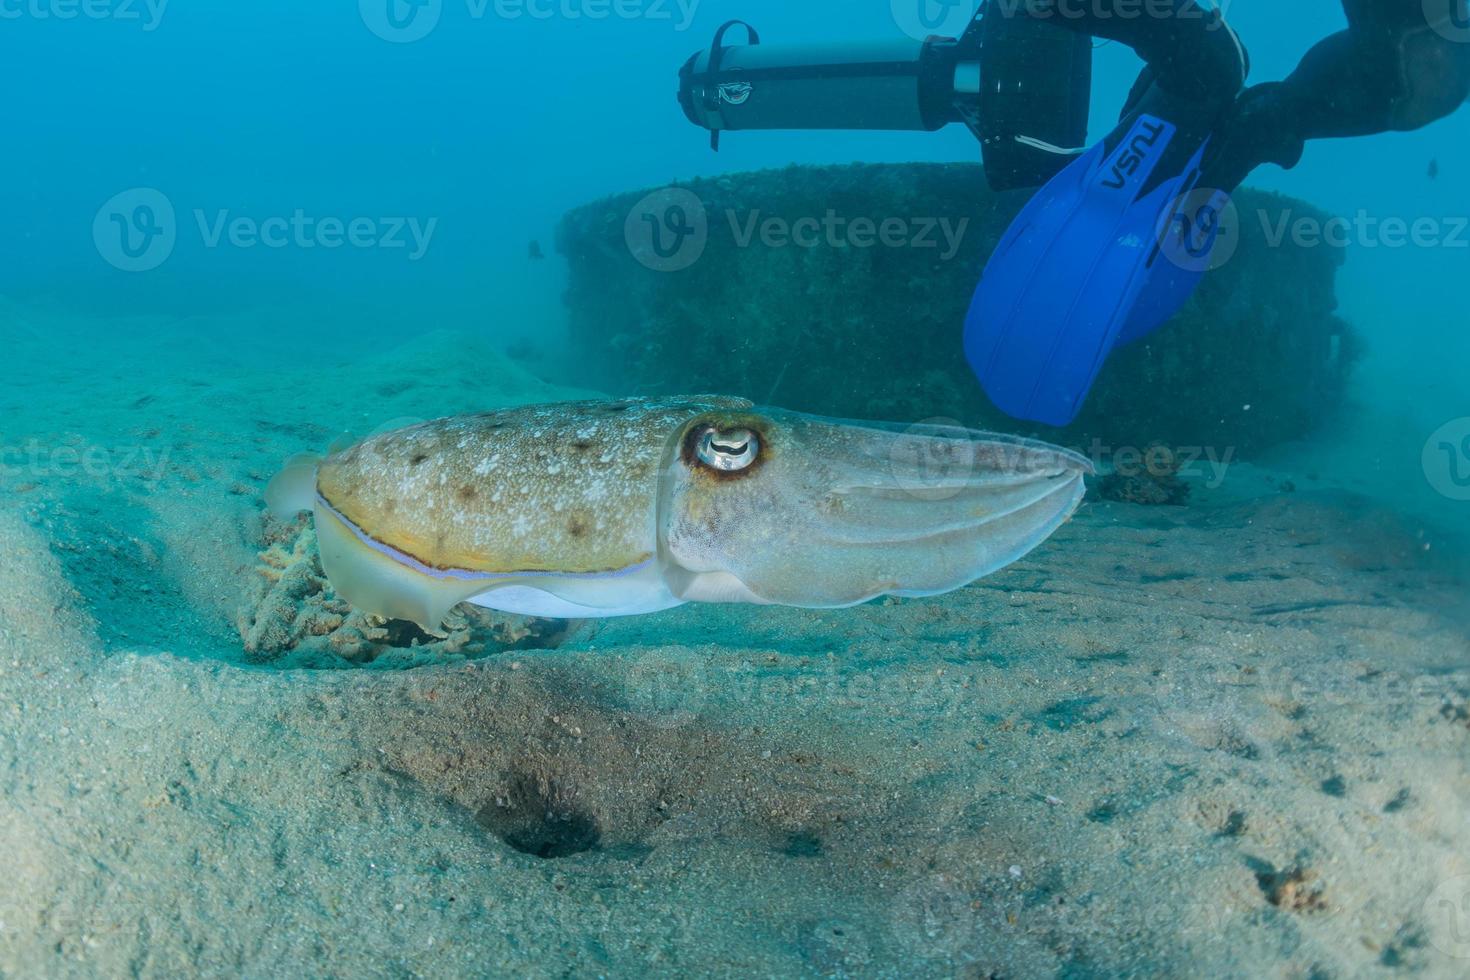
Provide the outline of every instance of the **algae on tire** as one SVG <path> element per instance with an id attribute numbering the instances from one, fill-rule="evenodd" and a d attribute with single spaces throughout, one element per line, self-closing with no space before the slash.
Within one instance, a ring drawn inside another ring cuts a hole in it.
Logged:
<path id="1" fill-rule="evenodd" d="M 957 163 L 799 167 L 731 175 L 681 184 L 704 208 L 708 231 L 701 254 L 685 268 L 663 272 L 638 261 L 629 245 L 627 218 L 647 192 L 636 191 L 580 207 L 563 216 L 557 242 L 570 267 L 567 300 L 571 337 L 591 384 L 625 393 L 721 392 L 827 415 L 912 421 L 940 417 L 1087 446 L 1200 446 L 1247 455 L 1307 435 L 1341 405 L 1357 345 L 1353 331 L 1335 314 L 1334 285 L 1342 251 L 1277 235 L 1283 221 L 1326 217 L 1304 202 L 1249 190 L 1237 192 L 1239 243 L 1231 260 L 1209 275 L 1181 314 L 1154 335 L 1114 353 L 1077 422 L 1060 432 L 1008 419 L 990 406 L 964 360 L 961 338 L 964 316 L 984 262 L 1027 194 L 989 192 L 978 166 Z M 891 218 L 887 243 L 869 232 Z M 790 232 L 805 217 L 802 244 Z"/>

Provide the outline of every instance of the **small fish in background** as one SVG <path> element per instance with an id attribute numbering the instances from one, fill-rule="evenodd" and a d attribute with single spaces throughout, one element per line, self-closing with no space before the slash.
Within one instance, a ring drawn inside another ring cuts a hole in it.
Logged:
<path id="1" fill-rule="evenodd" d="M 541 260 L 545 258 L 538 240 L 530 240 L 528 250 L 528 257 L 532 260 Z"/>
<path id="2" fill-rule="evenodd" d="M 1436 179 L 1439 175 L 1439 165 L 1437 159 L 1432 159 L 1429 163 L 1427 173 L 1428 178 L 1432 180 Z"/>

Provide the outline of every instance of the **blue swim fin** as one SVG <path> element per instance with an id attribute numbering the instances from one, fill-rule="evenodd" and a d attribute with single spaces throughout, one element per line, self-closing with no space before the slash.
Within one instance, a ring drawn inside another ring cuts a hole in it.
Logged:
<path id="1" fill-rule="evenodd" d="M 1186 260 L 1160 246 L 1172 234 L 1178 203 L 1196 187 L 1211 128 L 1155 90 L 1114 134 L 1077 159 L 1036 194 L 1006 232 L 987 265 L 968 312 L 965 329 L 966 357 L 994 404 L 1009 415 L 1058 427 L 1075 419 L 1106 358 L 1117 344 L 1140 338 L 1160 326 L 1181 308 L 1201 280 L 1207 261 Z"/>

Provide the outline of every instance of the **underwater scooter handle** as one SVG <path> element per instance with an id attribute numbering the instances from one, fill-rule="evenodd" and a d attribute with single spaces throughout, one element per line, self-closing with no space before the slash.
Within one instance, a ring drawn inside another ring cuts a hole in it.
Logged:
<path id="1" fill-rule="evenodd" d="M 754 46 L 760 43 L 759 35 L 753 27 L 744 21 L 730 20 L 721 25 L 717 30 L 707 56 L 706 63 L 708 74 L 716 77 L 721 69 L 726 48 L 722 44 L 725 34 L 733 27 L 740 26 L 746 29 L 749 46 Z M 722 100 L 728 97 L 727 91 L 731 86 L 710 86 L 701 93 L 702 106 L 705 111 L 718 114 Z M 718 151 L 721 129 L 717 127 L 711 127 L 710 147 L 712 151 Z M 693 106 L 686 106 L 686 114 L 690 114 Z M 681 85 L 681 99 L 685 96 Z"/>
<path id="2" fill-rule="evenodd" d="M 679 101 L 688 120 L 711 132 L 711 147 L 718 150 L 720 133 L 727 130 L 880 130 L 931 131 L 962 121 L 980 141 L 987 177 L 996 190 L 1039 185 L 1077 155 L 1085 143 L 1091 82 L 1091 40 L 1031 17 L 989 14 L 992 3 L 985 3 L 959 38 L 937 36 L 869 42 L 781 46 L 762 44 L 754 29 L 739 20 L 721 25 L 709 49 L 693 54 L 680 69 Z M 735 26 L 745 27 L 750 37 L 745 45 L 726 45 L 724 36 Z"/>

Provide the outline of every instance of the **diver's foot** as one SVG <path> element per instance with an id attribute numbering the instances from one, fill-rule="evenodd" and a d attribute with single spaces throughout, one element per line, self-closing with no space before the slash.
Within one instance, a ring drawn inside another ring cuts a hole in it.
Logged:
<path id="1" fill-rule="evenodd" d="M 1300 114 L 1288 96 L 1285 84 L 1273 82 L 1256 85 L 1242 92 L 1221 123 L 1216 134 L 1216 146 L 1205 166 L 1200 184 L 1229 191 L 1239 186 L 1251 172 L 1263 164 L 1272 163 L 1286 169 L 1294 168 L 1301 160 L 1305 142 L 1299 126 Z"/>

